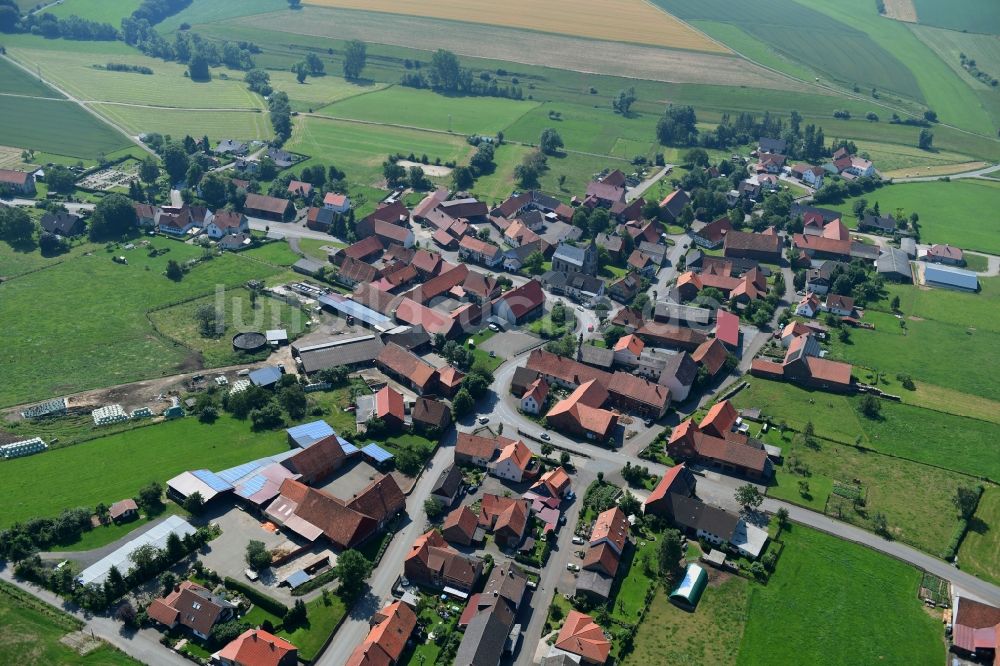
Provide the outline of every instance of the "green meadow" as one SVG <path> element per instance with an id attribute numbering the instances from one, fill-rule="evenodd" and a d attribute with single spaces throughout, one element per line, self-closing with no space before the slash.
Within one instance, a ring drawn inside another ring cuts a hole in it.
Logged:
<path id="1" fill-rule="evenodd" d="M 59 4 L 44 10 L 61 18 L 74 16 L 93 21 L 110 24 L 116 27 L 120 25 L 121 19 L 130 15 L 139 7 L 141 0 L 64 0 Z"/>
<path id="2" fill-rule="evenodd" d="M 5 525 L 39 516 L 54 516 L 67 507 L 92 507 L 101 502 L 108 504 L 123 498 L 134 496 L 141 487 L 152 481 L 164 482 L 185 470 L 203 468 L 218 470 L 286 450 L 287 442 L 283 431 L 252 432 L 249 423 L 223 415 L 214 424 L 205 425 L 192 418 L 185 418 L 135 429 L 66 448 L 52 450 L 38 455 L 7 461 L 0 468 L 0 498 L 6 510 L 0 524 Z"/>
<path id="3" fill-rule="evenodd" d="M 0 115 L 6 122 L 0 124 L 0 145 L 37 150 L 79 158 L 95 159 L 101 153 L 108 154 L 131 144 L 126 137 L 72 102 L 63 100 L 0 96 Z"/>
<path id="4" fill-rule="evenodd" d="M 206 135 L 213 138 L 230 137 L 246 140 L 267 140 L 273 137 L 273 130 L 267 114 L 257 110 L 238 111 L 218 110 L 191 111 L 182 109 L 151 109 L 140 107 L 101 103 L 91 104 L 94 109 L 133 135 L 155 132 L 176 137 Z"/>
<path id="5" fill-rule="evenodd" d="M 949 182 L 939 181 L 893 184 L 862 196 L 872 205 L 878 203 L 882 212 L 895 214 L 896 209 L 902 208 L 907 217 L 913 212 L 918 213 L 922 242 L 943 243 L 1000 255 L 1000 220 L 986 211 L 1000 210 L 1000 182 L 984 179 L 963 179 Z M 848 226 L 856 226 L 857 221 L 852 214 L 853 198 L 829 207 L 845 213 L 843 220 Z"/>
<path id="6" fill-rule="evenodd" d="M 217 285 L 237 286 L 252 278 L 264 278 L 281 271 L 269 265 L 228 254 L 195 266 L 179 283 L 167 279 L 163 273 L 170 258 L 181 263 L 201 255 L 200 249 L 174 241 L 157 239 L 152 244 L 169 250 L 166 254 L 150 259 L 146 249 L 105 251 L 97 250 L 90 256 L 80 256 L 3 283 L 0 316 L 9 339 L 1 356 L 7 380 L 0 387 L 0 405 L 18 404 L 88 389 L 174 373 L 196 360 L 185 347 L 156 335 L 145 313 L 150 309 L 214 292 Z M 113 254 L 123 254 L 129 262 L 126 266 L 111 261 Z"/>
<path id="7" fill-rule="evenodd" d="M 64 97 L 53 89 L 41 82 L 37 78 L 5 59 L 0 59 L 0 93 L 35 96 L 57 99 Z"/>
<path id="8" fill-rule="evenodd" d="M 751 586 L 747 620 L 736 664 L 749 666 L 791 663 L 841 665 L 868 663 L 929 666 L 940 664 L 945 654 L 941 622 L 925 611 L 917 596 L 921 575 L 913 567 L 870 549 L 794 524 L 783 535 L 784 547 L 776 570 L 766 586 Z M 776 636 L 786 636 L 788 640 L 775 640 Z"/>

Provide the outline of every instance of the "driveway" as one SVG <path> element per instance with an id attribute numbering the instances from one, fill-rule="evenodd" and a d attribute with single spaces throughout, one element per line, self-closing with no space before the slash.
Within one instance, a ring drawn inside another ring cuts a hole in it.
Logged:
<path id="1" fill-rule="evenodd" d="M 287 548 L 289 539 L 282 531 L 273 532 L 263 528 L 259 520 L 234 506 L 211 520 L 222 528 L 222 534 L 216 539 L 208 543 L 201 559 L 207 567 L 214 570 L 222 577 L 228 576 L 252 586 L 266 594 L 287 603 L 292 600 L 288 587 L 280 588 L 275 585 L 265 584 L 263 580 L 252 582 L 245 578 L 244 572 L 247 566 L 244 557 L 247 545 L 251 540 L 262 541 L 268 550 L 273 550 L 284 544 Z"/>

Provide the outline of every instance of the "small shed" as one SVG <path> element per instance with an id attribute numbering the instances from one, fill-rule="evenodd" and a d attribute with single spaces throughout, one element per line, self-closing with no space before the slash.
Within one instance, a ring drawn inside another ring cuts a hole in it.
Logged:
<path id="1" fill-rule="evenodd" d="M 707 574 L 701 566 L 692 563 L 688 565 L 683 579 L 671 593 L 669 598 L 672 603 L 685 610 L 692 612 L 694 611 L 707 584 L 708 579 Z"/>
<path id="2" fill-rule="evenodd" d="M 308 259 L 303 258 L 299 260 L 292 265 L 292 270 L 301 274 L 309 276 L 315 276 L 320 273 L 321 270 L 325 268 L 326 264 Z"/>
<path id="3" fill-rule="evenodd" d="M 384 465 L 394 459 L 394 455 L 378 445 L 374 443 L 370 443 L 361 449 L 362 455 L 377 467 Z"/>
<path id="4" fill-rule="evenodd" d="M 283 373 L 283 368 L 280 366 L 268 366 L 252 371 L 249 375 L 249 380 L 254 386 L 265 387 L 271 387 L 278 383 Z"/>
<path id="5" fill-rule="evenodd" d="M 289 340 L 288 334 L 286 329 L 273 329 L 265 331 L 265 335 L 269 345 L 276 347 L 282 344 L 287 344 Z"/>

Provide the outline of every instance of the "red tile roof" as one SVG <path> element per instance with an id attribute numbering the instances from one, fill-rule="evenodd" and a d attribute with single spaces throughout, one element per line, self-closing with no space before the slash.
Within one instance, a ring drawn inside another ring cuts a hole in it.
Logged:
<path id="1" fill-rule="evenodd" d="M 384 246 L 381 240 L 376 236 L 369 236 L 345 248 L 341 251 L 344 256 L 362 260 L 384 250 Z"/>
<path id="2" fill-rule="evenodd" d="M 961 261 L 965 255 L 961 249 L 945 244 L 936 244 L 928 248 L 927 255 L 931 257 L 949 259 L 955 261 Z"/>
<path id="3" fill-rule="evenodd" d="M 533 279 L 524 284 L 509 291 L 497 298 L 494 302 L 494 309 L 499 302 L 506 302 L 515 318 L 519 318 L 543 304 L 546 299 L 540 282 Z"/>
<path id="4" fill-rule="evenodd" d="M 414 385 L 423 388 L 429 387 L 436 378 L 438 372 L 434 367 L 411 352 L 393 342 L 388 342 L 377 357 L 376 362 L 399 376 L 407 379 Z"/>
<path id="5" fill-rule="evenodd" d="M 282 215 L 284 214 L 290 202 L 285 199 L 257 194 L 251 193 L 247 193 L 244 208 L 250 210 L 257 210 Z"/>
<path id="6" fill-rule="evenodd" d="M 765 252 L 776 254 L 780 254 L 781 248 L 781 240 L 779 236 L 770 234 L 762 234 L 733 231 L 729 231 L 725 237 L 725 248 L 727 252 L 731 250 Z"/>
<path id="7" fill-rule="evenodd" d="M 728 356 L 728 352 L 725 347 L 717 338 L 705 340 L 692 354 L 692 360 L 703 365 L 713 377 L 723 366 Z"/>
<path id="8" fill-rule="evenodd" d="M 113 520 L 118 518 L 130 511 L 137 511 L 138 507 L 134 499 L 128 498 L 116 502 L 110 506 L 108 511 L 109 515 Z"/>
<path id="9" fill-rule="evenodd" d="M 620 561 L 620 557 L 609 543 L 603 542 L 599 544 L 590 546 L 587 550 L 580 566 L 584 569 L 604 572 L 607 575 L 613 577 L 616 575 Z"/>
<path id="10" fill-rule="evenodd" d="M 699 429 L 701 430 L 720 437 L 724 437 L 730 432 L 738 417 L 738 413 L 729 400 L 724 400 L 717 403 L 710 408 L 705 416 L 698 425 Z"/>
<path id="11" fill-rule="evenodd" d="M 573 609 L 567 617 L 553 647 L 581 656 L 587 663 L 604 664 L 608 659 L 611 648 L 611 642 L 605 635 L 601 627 L 597 625 L 591 617 Z"/>
<path id="12" fill-rule="evenodd" d="M 627 517 L 619 507 L 615 506 L 599 514 L 591 531 L 590 543 L 593 544 L 602 540 L 606 540 L 611 543 L 619 554 L 623 551 L 629 532 L 629 523 Z"/>
<path id="13" fill-rule="evenodd" d="M 280 666 L 288 657 L 289 653 L 297 654 L 297 648 L 286 640 L 260 629 L 252 629 L 246 631 L 229 643 L 217 653 L 218 657 L 229 661 L 240 666 Z M 297 660 L 293 656 L 289 658 L 293 663 Z"/>
<path id="14" fill-rule="evenodd" d="M 467 543 L 472 540 L 478 525 L 478 519 L 468 506 L 461 506 L 448 514 L 443 523 L 442 530 L 447 539 L 449 533 L 456 530 L 464 536 Z"/>
<path id="15" fill-rule="evenodd" d="M 399 513 L 405 509 L 405 497 L 397 483 L 392 475 L 386 474 L 373 481 L 346 504 L 348 508 L 370 517 L 381 523 Z"/>
<path id="16" fill-rule="evenodd" d="M 686 469 L 685 464 L 681 463 L 670 468 L 666 471 L 655 488 L 649 495 L 646 500 L 647 505 L 661 500 L 665 498 L 667 494 L 671 492 L 673 484 L 685 473 Z"/>
<path id="17" fill-rule="evenodd" d="M 548 376 L 554 377 L 568 384 L 578 386 L 591 380 L 595 380 L 604 387 L 611 381 L 611 374 L 571 359 L 565 358 L 544 350 L 536 349 L 530 353 L 526 367 Z"/>
<path id="18" fill-rule="evenodd" d="M 736 315 L 725 310 L 717 310 L 716 334 L 716 338 L 728 345 L 736 348 L 739 344 L 739 317 Z"/>
<path id="19" fill-rule="evenodd" d="M 482 458 L 488 460 L 492 459 L 498 448 L 497 441 L 495 440 L 463 432 L 458 432 L 455 448 L 456 454 L 476 458 Z"/>
<path id="20" fill-rule="evenodd" d="M 818 252 L 849 257 L 851 250 L 851 241 L 828 238 L 821 236 L 798 234 L 793 235 L 793 244 L 795 248 L 804 251 Z"/>
<path id="21" fill-rule="evenodd" d="M 405 419 L 405 412 L 402 394 L 399 393 L 387 385 L 375 394 L 375 411 L 377 418 L 382 419 L 390 416 L 401 422 Z"/>
<path id="22" fill-rule="evenodd" d="M 374 666 L 384 663 L 386 656 L 391 664 L 398 662 L 417 623 L 417 615 L 401 601 L 395 601 L 376 613 L 372 619 L 372 627 L 364 642 L 356 648 L 346 663 L 347 666 Z"/>

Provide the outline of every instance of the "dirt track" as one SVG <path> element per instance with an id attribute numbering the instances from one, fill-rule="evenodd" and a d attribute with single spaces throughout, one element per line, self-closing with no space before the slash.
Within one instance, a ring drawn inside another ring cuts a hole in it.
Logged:
<path id="1" fill-rule="evenodd" d="M 900 21 L 914 23 L 918 23 L 918 18 L 915 6 L 912 0 L 884 0 L 885 12 L 885 16 Z"/>

